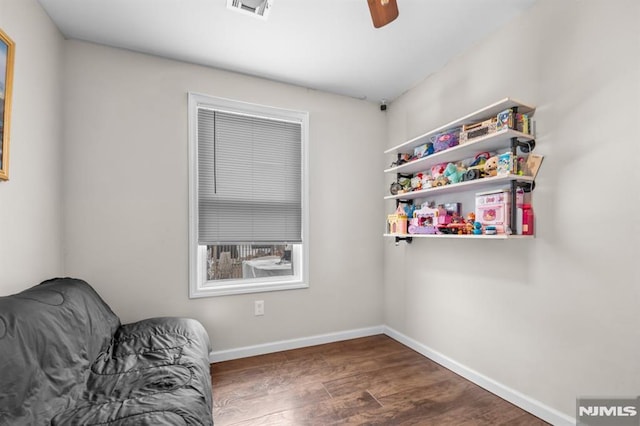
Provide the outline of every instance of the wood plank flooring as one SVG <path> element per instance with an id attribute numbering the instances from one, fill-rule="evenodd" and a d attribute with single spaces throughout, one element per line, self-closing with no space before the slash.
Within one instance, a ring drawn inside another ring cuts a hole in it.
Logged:
<path id="1" fill-rule="evenodd" d="M 547 425 L 543 421 L 448 370 L 385 335 L 363 338 L 212 364 L 211 368 L 214 406 L 214 419 L 216 426 L 287 425 Z"/>

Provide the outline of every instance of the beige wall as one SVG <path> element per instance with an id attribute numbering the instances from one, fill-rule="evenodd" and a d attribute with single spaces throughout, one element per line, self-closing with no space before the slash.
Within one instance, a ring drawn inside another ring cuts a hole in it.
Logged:
<path id="1" fill-rule="evenodd" d="M 158 315 L 185 315 L 197 318 L 208 328 L 215 351 L 382 324 L 382 175 L 377 172 L 384 144 L 385 116 L 375 104 L 254 78 L 77 41 L 66 42 L 65 80 L 68 87 L 64 101 L 66 154 L 65 180 L 66 270 L 69 275 L 81 277 L 93 284 L 125 322 Z M 310 289 L 188 300 L 188 204 L 187 91 L 310 112 Z M 253 317 L 253 300 L 265 300 L 265 316 Z"/>
<path id="2" fill-rule="evenodd" d="M 637 24 L 640 18 L 639 5 L 635 0 L 609 2 L 604 0 L 574 1 L 540 0 L 529 12 L 455 60 L 389 106 L 388 148 L 507 96 L 536 105 L 538 153 L 546 155 L 533 193 L 537 232 L 535 240 L 515 241 L 419 240 L 396 248 L 390 240 L 385 243 L 385 324 L 473 370 L 573 417 L 576 396 L 640 395 L 640 278 L 637 267 L 640 227 L 635 216 L 640 207 L 637 160 L 640 146 L 635 132 L 640 114 L 640 47 Z"/>
<path id="3" fill-rule="evenodd" d="M 13 99 L 11 112 L 9 181 L 0 181 L 0 295 L 13 293 L 38 283 L 43 280 L 63 273 L 62 240 L 62 156 L 60 99 L 62 94 L 61 81 L 61 69 L 63 40 L 58 31 L 35 0 L 0 0 L 0 27 L 16 43 L 14 74 Z"/>

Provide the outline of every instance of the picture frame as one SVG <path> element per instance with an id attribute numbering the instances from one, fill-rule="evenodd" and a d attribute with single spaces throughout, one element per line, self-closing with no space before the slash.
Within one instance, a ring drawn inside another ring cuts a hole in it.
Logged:
<path id="1" fill-rule="evenodd" d="M 10 127 L 11 105 L 13 78 L 14 56 L 15 44 L 7 34 L 0 28 L 0 180 L 9 180 L 9 145 Z"/>

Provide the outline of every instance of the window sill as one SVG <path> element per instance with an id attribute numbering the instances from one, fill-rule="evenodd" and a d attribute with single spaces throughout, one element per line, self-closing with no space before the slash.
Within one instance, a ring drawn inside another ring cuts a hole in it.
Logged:
<path id="1" fill-rule="evenodd" d="M 235 281 L 229 281 L 222 283 L 216 283 L 212 282 L 194 287 L 190 288 L 189 298 L 193 299 L 198 298 L 224 296 L 240 294 L 244 294 L 266 292 L 309 288 L 308 282 L 289 280 L 291 281 L 272 281 L 266 282 L 262 281 L 252 282 L 244 282 L 244 280 L 237 280 Z"/>

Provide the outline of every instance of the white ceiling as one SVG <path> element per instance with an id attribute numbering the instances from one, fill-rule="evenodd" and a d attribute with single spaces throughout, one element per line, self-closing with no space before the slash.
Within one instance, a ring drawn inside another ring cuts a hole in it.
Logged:
<path id="1" fill-rule="evenodd" d="M 378 30 L 373 27 L 366 0 L 274 0 L 267 21 L 227 9 L 225 0 L 38 0 L 66 38 L 83 40 L 237 72 L 372 101 L 392 100 L 444 66 L 450 59 L 471 48 L 483 38 L 505 24 L 532 5 L 537 0 L 398 0 L 399 18 Z"/>

